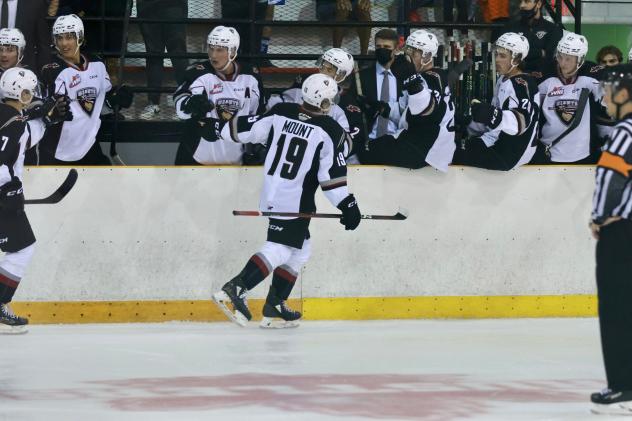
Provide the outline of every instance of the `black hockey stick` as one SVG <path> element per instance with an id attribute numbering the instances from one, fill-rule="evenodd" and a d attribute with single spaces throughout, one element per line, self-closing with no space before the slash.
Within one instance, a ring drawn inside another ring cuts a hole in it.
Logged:
<path id="1" fill-rule="evenodd" d="M 314 218 L 321 218 L 338 219 L 342 217 L 342 214 L 321 213 L 303 213 L 281 212 L 242 211 L 233 210 L 233 215 L 238 216 L 251 216 L 282 217 L 303 218 L 307 219 Z M 408 216 L 408 211 L 400 207 L 398 211 L 395 215 L 361 215 L 361 219 L 382 220 L 405 220 Z"/>
<path id="2" fill-rule="evenodd" d="M 23 202 L 26 204 L 55 204 L 59 202 L 68 194 L 75 184 L 78 178 L 77 170 L 73 168 L 69 172 L 66 178 L 59 188 L 54 192 L 46 198 L 38 199 L 28 199 Z"/>
<path id="3" fill-rule="evenodd" d="M 123 22 L 123 31 L 121 45 L 121 53 L 119 63 L 119 67 L 117 70 L 117 89 L 122 85 L 123 72 L 125 63 L 125 56 L 127 52 L 127 48 L 130 14 L 131 14 L 132 0 L 126 0 L 125 10 L 125 14 Z M 114 105 L 114 117 L 112 137 L 110 144 L 110 149 L 109 154 L 113 164 L 116 165 L 125 165 L 125 164 L 117 152 L 116 147 L 116 143 L 118 135 L 118 125 L 119 121 L 120 105 Z"/>

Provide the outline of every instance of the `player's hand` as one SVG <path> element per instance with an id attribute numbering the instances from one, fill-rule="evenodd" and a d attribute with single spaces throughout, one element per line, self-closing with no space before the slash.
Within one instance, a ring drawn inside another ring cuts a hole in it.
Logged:
<path id="1" fill-rule="evenodd" d="M 361 214 L 355 198 L 352 194 L 350 194 L 338 204 L 337 208 L 342 211 L 342 216 L 340 220 L 340 224 L 344 225 L 346 230 L 355 230 L 361 222 Z"/>
<path id="2" fill-rule="evenodd" d="M 490 128 L 495 129 L 501 124 L 502 120 L 502 110 L 489 104 L 484 103 L 474 100 L 471 105 L 471 116 L 473 121 L 483 124 Z"/>
<path id="3" fill-rule="evenodd" d="M 70 109 L 70 103 L 71 101 L 69 97 L 65 95 L 55 95 L 45 101 L 44 106 L 45 115 L 42 118 L 47 127 L 61 122 L 68 121 L 72 121 L 73 117 L 72 111 Z"/>
<path id="4" fill-rule="evenodd" d="M 387 103 L 382 101 L 372 100 L 364 96 L 358 95 L 357 98 L 358 105 L 369 119 L 374 119 L 378 117 L 376 116 L 381 116 L 385 118 L 388 118 L 390 114 L 390 105 Z"/>
<path id="5" fill-rule="evenodd" d="M 121 108 L 129 108 L 133 102 L 133 98 L 134 94 L 128 86 L 124 85 L 119 86 L 115 87 L 108 93 L 108 101 L 111 107 L 119 106 Z"/>
<path id="6" fill-rule="evenodd" d="M 213 103 L 209 101 L 207 96 L 203 94 L 195 94 L 197 95 L 192 95 L 185 99 L 181 107 L 183 112 L 191 115 L 193 119 L 197 119 L 204 118 L 208 112 L 211 112 L 214 108 Z"/>
<path id="7" fill-rule="evenodd" d="M 11 180 L 0 187 L 0 210 L 18 213 L 24 209 L 24 197 L 22 184 L 18 177 L 13 176 Z"/>
<path id="8" fill-rule="evenodd" d="M 219 119 L 213 118 L 203 118 L 197 122 L 198 126 L 199 126 L 198 133 L 201 137 L 210 142 L 214 142 L 220 139 L 221 135 L 220 134 L 223 126 L 223 122 Z"/>
<path id="9" fill-rule="evenodd" d="M 423 90 L 423 79 L 421 75 L 417 73 L 415 73 L 404 80 L 403 85 L 403 89 L 407 91 L 409 95 L 413 95 L 418 93 Z"/>
<path id="10" fill-rule="evenodd" d="M 352 11 L 352 5 L 350 0 L 337 0 L 336 3 L 336 9 L 338 10 L 350 12 Z"/>

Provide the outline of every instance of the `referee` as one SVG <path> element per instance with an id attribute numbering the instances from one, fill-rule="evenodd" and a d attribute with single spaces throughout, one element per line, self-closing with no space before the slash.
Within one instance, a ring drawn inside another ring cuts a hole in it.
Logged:
<path id="1" fill-rule="evenodd" d="M 632 415 L 632 65 L 628 64 L 610 68 L 602 84 L 608 113 L 617 123 L 597 165 L 596 178 L 596 187 L 593 198 L 593 207 L 590 228 L 594 238 L 598 240 L 596 248 L 596 275 L 602 348 L 608 387 L 601 392 L 590 395 L 594 413 Z"/>

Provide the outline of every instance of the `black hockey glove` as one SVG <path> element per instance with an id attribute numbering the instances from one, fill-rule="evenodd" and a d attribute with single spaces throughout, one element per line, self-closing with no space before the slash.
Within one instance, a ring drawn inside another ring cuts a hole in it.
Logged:
<path id="1" fill-rule="evenodd" d="M 71 99 L 65 95 L 54 95 L 53 97 L 46 100 L 45 105 L 46 112 L 43 120 L 46 126 L 51 126 L 61 122 L 73 120 L 73 115 L 70 106 Z"/>
<path id="2" fill-rule="evenodd" d="M 6 211 L 18 213 L 24 209 L 24 197 L 22 183 L 15 175 L 11 180 L 0 187 L 0 209 Z"/>
<path id="3" fill-rule="evenodd" d="M 185 99 L 184 100 L 181 106 L 182 111 L 187 114 L 191 115 L 193 119 L 200 119 L 206 116 L 206 114 L 214 109 L 214 104 L 208 100 L 207 96 L 202 94 L 192 95 Z"/>
<path id="4" fill-rule="evenodd" d="M 343 216 L 341 217 L 340 222 L 343 226 L 344 224 L 346 230 L 355 230 L 361 222 L 361 214 L 354 196 L 350 194 L 338 204 L 337 208 L 342 211 Z"/>
<path id="5" fill-rule="evenodd" d="M 407 91 L 409 95 L 413 95 L 418 93 L 423 90 L 423 79 L 420 74 L 416 73 L 404 80 L 403 85 L 403 89 Z"/>
<path id="6" fill-rule="evenodd" d="M 111 108 L 118 106 L 121 108 L 129 108 L 133 102 L 133 98 L 134 94 L 128 86 L 124 85 L 120 85 L 112 88 L 108 93 L 106 97 L 108 104 Z"/>
<path id="7" fill-rule="evenodd" d="M 390 107 L 388 103 L 382 101 L 372 100 L 365 96 L 357 95 L 357 101 L 359 106 L 366 116 L 371 120 L 381 116 L 384 118 L 388 118 L 390 114 Z"/>
<path id="8" fill-rule="evenodd" d="M 199 126 L 198 132 L 199 136 L 210 142 L 216 142 L 220 137 L 221 130 L 225 122 L 215 118 L 202 118 L 197 122 L 198 128 Z"/>
<path id="9" fill-rule="evenodd" d="M 471 105 L 471 117 L 473 121 L 484 124 L 492 129 L 496 129 L 500 125 L 502 121 L 502 110 L 489 104 L 484 103 L 474 100 Z"/>

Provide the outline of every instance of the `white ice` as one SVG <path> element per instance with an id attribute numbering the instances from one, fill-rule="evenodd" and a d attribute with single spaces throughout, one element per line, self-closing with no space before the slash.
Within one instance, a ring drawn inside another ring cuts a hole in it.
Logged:
<path id="1" fill-rule="evenodd" d="M 0 420 L 229 420 L 392 420 L 612 420 L 590 413 L 589 394 L 605 386 L 597 319 L 522 319 L 516 320 L 324 322 L 305 322 L 297 329 L 263 331 L 254 324 L 246 329 L 226 323 L 113 324 L 95 325 L 32 326 L 28 335 L 0 337 Z"/>

